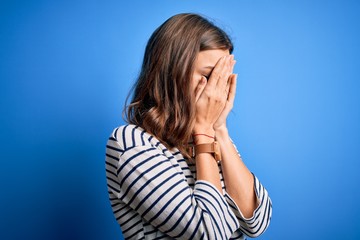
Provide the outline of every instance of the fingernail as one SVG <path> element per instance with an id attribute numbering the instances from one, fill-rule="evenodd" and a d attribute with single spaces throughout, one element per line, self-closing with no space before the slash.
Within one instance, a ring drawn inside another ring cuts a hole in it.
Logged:
<path id="1" fill-rule="evenodd" d="M 231 55 L 228 55 L 226 59 L 228 63 L 231 63 Z"/>

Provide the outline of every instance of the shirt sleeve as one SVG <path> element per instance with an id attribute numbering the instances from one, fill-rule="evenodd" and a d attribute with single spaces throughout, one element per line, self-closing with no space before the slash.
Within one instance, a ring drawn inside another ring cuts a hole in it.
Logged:
<path id="1" fill-rule="evenodd" d="M 235 202 L 225 190 L 225 198 L 228 204 L 230 205 L 231 209 L 235 214 L 240 225 L 240 228 L 236 231 L 232 237 L 239 236 L 243 233 L 252 238 L 260 236 L 268 227 L 270 223 L 272 214 L 272 203 L 267 191 L 263 185 L 260 182 L 256 176 L 252 172 L 254 179 L 254 191 L 256 195 L 257 199 L 258 206 L 254 211 L 252 217 L 248 218 L 245 218 L 240 209 Z M 235 144 L 231 140 L 240 158 L 242 158 Z"/>
<path id="2" fill-rule="evenodd" d="M 171 237 L 177 239 L 229 239 L 234 232 L 240 227 L 236 214 L 232 210 L 225 197 L 210 182 L 197 180 L 193 191 L 188 184 L 185 177 L 174 161 L 173 161 L 158 148 L 146 143 L 143 145 L 136 145 L 126 144 L 127 148 L 115 136 L 109 139 L 107 146 L 107 161 L 110 162 L 108 171 L 112 171 L 114 173 L 109 175 L 112 180 L 108 180 L 108 188 L 111 192 L 143 218 L 157 229 Z M 122 226 L 123 234 L 127 239 L 126 226 Z"/>
<path id="3" fill-rule="evenodd" d="M 254 174 L 253 173 L 254 179 L 254 190 L 256 194 L 257 198 L 258 207 L 254 211 L 252 217 L 249 218 L 245 218 L 240 209 L 235 202 L 228 193 L 225 193 L 225 197 L 232 210 L 235 214 L 239 222 L 240 226 L 239 230 L 244 233 L 248 236 L 254 238 L 260 235 L 266 230 L 270 223 L 272 212 L 272 204 L 267 191 Z"/>

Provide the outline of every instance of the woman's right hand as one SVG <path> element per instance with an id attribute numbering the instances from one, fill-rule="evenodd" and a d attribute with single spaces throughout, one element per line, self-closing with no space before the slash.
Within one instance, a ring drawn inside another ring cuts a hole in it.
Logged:
<path id="1" fill-rule="evenodd" d="M 196 97 L 196 116 L 194 128 L 194 133 L 208 133 L 212 134 L 214 132 L 213 127 L 214 123 L 217 121 L 225 106 L 228 96 L 229 89 L 230 85 L 229 80 L 232 73 L 233 69 L 235 63 L 233 55 L 226 55 L 228 56 L 221 57 L 215 66 L 212 72 L 208 81 L 202 91 L 197 90 Z M 207 79 L 202 79 L 201 83 Z"/>

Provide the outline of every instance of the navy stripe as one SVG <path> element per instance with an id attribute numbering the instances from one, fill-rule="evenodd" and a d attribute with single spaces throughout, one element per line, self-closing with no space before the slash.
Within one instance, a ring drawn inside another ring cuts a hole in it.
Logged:
<path id="1" fill-rule="evenodd" d="M 227 206 L 228 205 L 226 201 L 224 200 L 224 196 L 220 195 L 219 191 L 215 188 L 215 187 L 203 182 L 199 182 L 196 184 L 201 184 L 206 185 L 212 188 L 216 193 L 219 197 L 223 204 L 223 205 Z M 227 207 L 227 210 L 229 214 L 229 215 L 234 222 L 236 226 L 237 225 L 236 222 L 237 222 L 235 218 L 234 219 L 233 214 L 231 214 L 229 209 Z M 210 196 L 214 197 L 215 200 L 218 200 L 215 197 L 210 194 Z M 218 203 L 220 207 L 220 203 L 218 201 Z"/>
<path id="2" fill-rule="evenodd" d="M 141 133 L 141 137 L 142 145 L 145 145 L 144 137 L 145 131 L 142 131 Z"/>
<path id="3" fill-rule="evenodd" d="M 126 148 L 127 150 L 126 141 L 126 137 L 125 132 L 126 134 L 126 129 L 128 126 L 129 125 L 125 125 L 122 130 L 122 142 L 125 150 Z"/>
<path id="4" fill-rule="evenodd" d="M 124 205 L 123 207 L 119 208 L 119 209 L 114 211 L 114 213 L 117 213 L 123 210 L 128 206 Z"/>
<path id="5" fill-rule="evenodd" d="M 117 193 L 118 193 L 119 195 L 120 191 L 112 186 L 108 183 L 107 182 L 107 187 L 112 189 L 113 190 Z"/>
<path id="6" fill-rule="evenodd" d="M 150 235 L 157 232 L 159 230 L 156 229 L 154 229 L 148 232 L 144 232 L 144 235 Z M 144 225 L 145 225 L 145 224 L 144 223 Z"/>
<path id="7" fill-rule="evenodd" d="M 142 200 L 135 209 L 137 211 L 146 200 L 159 188 L 168 181 L 172 178 L 179 174 L 180 173 L 176 173 L 172 175 L 166 179 L 158 185 L 150 192 L 149 191 L 149 195 L 148 193 L 147 196 L 143 199 Z M 142 214 L 142 218 L 149 210 L 150 212 L 151 208 L 148 208 L 145 212 L 145 214 Z M 153 205 L 157 203 L 158 200 L 159 202 L 159 198 L 157 198 Z"/>
<path id="8" fill-rule="evenodd" d="M 115 197 L 109 197 L 109 200 L 112 201 L 111 207 L 112 206 L 113 207 L 117 205 L 121 204 L 121 202 L 116 202 L 114 201 L 119 199 L 115 196 L 113 194 L 112 192 L 108 192 L 110 196 L 114 196 Z"/>
<path id="9" fill-rule="evenodd" d="M 197 201 L 201 202 L 206 210 L 206 213 L 211 217 L 213 221 L 211 221 L 212 227 L 212 228 L 214 231 L 215 238 L 217 239 L 217 236 L 214 225 L 214 222 L 216 226 L 216 230 L 217 228 L 220 234 L 221 233 L 220 228 L 217 222 L 211 213 L 211 212 L 207 206 L 201 199 L 203 197 L 198 196 Z"/>
<path id="10" fill-rule="evenodd" d="M 107 181 L 109 182 L 109 181 L 113 182 L 116 186 L 118 186 L 117 182 L 109 177 L 107 175 L 106 177 Z"/>
<path id="11" fill-rule="evenodd" d="M 132 167 L 133 168 L 129 171 L 127 173 L 125 176 L 123 176 L 120 182 L 120 184 L 121 188 L 123 184 L 129 176 L 141 166 L 155 158 L 161 155 L 157 154 L 155 155 L 149 156 L 148 158 L 144 160 Z M 158 163 L 150 169 L 147 170 L 149 171 L 154 168 L 154 167 L 159 165 L 161 163 Z M 143 172 L 143 173 L 139 175 L 139 178 L 143 176 L 146 172 Z"/>
<path id="12" fill-rule="evenodd" d="M 141 223 L 141 219 L 128 228 L 122 231 L 124 235 L 127 231 L 129 231 L 140 224 L 138 223 Z M 139 230 L 143 231 L 143 229 L 141 229 Z"/>
<path id="13" fill-rule="evenodd" d="M 169 219 L 173 216 L 178 209 L 187 199 L 191 197 L 189 194 L 188 196 L 187 196 L 181 201 L 180 201 L 174 209 L 168 216 L 164 221 L 156 226 L 154 227 L 159 228 L 163 226 L 163 225 L 167 223 Z M 185 214 L 184 214 L 179 218 L 182 219 Z M 189 209 L 190 209 L 191 205 L 190 205 L 186 208 Z"/>
<path id="14" fill-rule="evenodd" d="M 190 239 L 194 239 L 195 235 L 198 231 L 199 228 L 203 221 L 203 215 L 201 212 L 200 218 L 197 224 L 197 225 L 194 230 L 190 238 Z M 203 238 L 204 234 L 204 233 L 203 231 L 201 238 Z"/>
<path id="15" fill-rule="evenodd" d="M 157 178 L 170 169 L 172 168 L 170 167 L 167 168 L 163 170 L 153 177 L 149 179 L 146 183 L 142 185 L 142 187 L 137 190 L 133 195 L 131 199 L 129 200 L 128 204 L 130 205 L 132 202 L 142 190 L 148 186 L 153 180 Z M 124 196 L 127 195 L 129 190 L 133 188 L 131 187 L 143 176 L 138 176 L 128 187 L 124 195 Z M 140 175 L 143 175 L 147 173 L 147 172 L 152 170 L 153 168 L 157 167 L 157 165 L 161 164 L 166 161 L 163 161 L 154 166 L 150 169 L 145 172 L 144 172 Z"/>
<path id="16" fill-rule="evenodd" d="M 107 160 L 106 165 L 113 167 L 115 169 L 117 169 L 117 166 L 116 166 L 108 161 Z"/>
<path id="17" fill-rule="evenodd" d="M 117 177 L 117 175 L 113 172 L 107 169 L 106 168 L 106 173 L 113 175 L 115 177 Z"/>
<path id="18" fill-rule="evenodd" d="M 253 173 L 254 180 L 255 186 L 255 191 L 257 196 L 259 196 L 258 185 L 259 184 L 255 176 L 254 175 Z"/>
<path id="19" fill-rule="evenodd" d="M 182 220 L 183 218 L 191 208 L 193 206 L 189 205 L 187 209 L 185 210 L 181 216 L 171 228 L 164 232 L 164 233 L 168 233 L 173 231 L 179 224 Z M 192 219 L 196 212 L 197 206 L 195 206 L 195 208 L 193 212 L 193 214 L 191 218 Z"/>
<path id="20" fill-rule="evenodd" d="M 156 240 L 161 239 L 166 237 L 167 238 L 169 236 L 165 235 L 161 235 L 163 236 L 159 236 L 153 239 L 154 240 Z"/>
<path id="21" fill-rule="evenodd" d="M 139 233 L 143 231 L 142 227 L 141 229 L 138 230 L 138 231 L 127 237 L 126 238 L 126 239 L 130 239 L 135 236 Z M 126 231 L 122 231 L 123 235 Z M 136 226 L 136 224 L 133 225 Z"/>
<path id="22" fill-rule="evenodd" d="M 116 128 L 114 132 L 114 135 L 113 136 L 116 141 L 118 141 L 117 136 L 117 132 L 119 128 Z"/>
<path id="23" fill-rule="evenodd" d="M 140 216 L 144 217 L 160 200 L 161 199 L 177 185 L 183 181 L 181 180 L 179 181 L 178 181 L 161 194 L 158 198 L 154 199 L 154 201 L 152 205 Z M 177 175 L 179 174 L 177 173 L 175 173 L 169 177 L 164 181 L 152 190 L 139 204 L 136 209 L 140 209 L 139 208 L 154 192 L 164 184 L 171 179 Z"/>
<path id="24" fill-rule="evenodd" d="M 122 149 L 113 147 L 109 145 L 106 145 L 106 148 L 111 149 L 118 152 L 122 153 L 124 151 Z"/>
<path id="25" fill-rule="evenodd" d="M 129 222 L 137 216 L 138 216 L 136 212 L 135 214 L 132 214 L 134 215 L 128 218 L 130 219 L 125 220 L 127 221 L 122 222 L 122 226 L 127 225 L 125 224 Z"/>
<path id="26" fill-rule="evenodd" d="M 209 215 L 213 220 L 212 222 L 214 222 L 216 226 L 220 233 L 224 232 L 225 231 L 225 226 L 223 225 L 223 221 L 221 221 L 222 228 L 224 231 L 221 231 L 217 221 L 216 220 L 216 219 L 212 212 L 208 209 L 207 204 L 205 204 L 203 200 L 207 201 L 215 210 L 217 214 L 219 219 L 223 219 L 222 218 L 220 214 L 214 205 L 206 198 L 200 195 L 197 195 L 196 198 L 198 201 L 202 202 L 205 208 L 206 208 Z"/>
<path id="27" fill-rule="evenodd" d="M 253 223 L 258 219 L 261 214 L 260 210 L 261 208 L 261 206 L 263 206 L 265 199 L 265 194 L 264 194 L 261 199 L 261 201 L 258 207 L 254 212 L 254 219 L 247 221 L 245 221 L 249 224 L 252 224 Z"/>
<path id="28" fill-rule="evenodd" d="M 135 131 L 136 127 L 132 129 L 132 147 L 135 147 L 136 143 L 135 145 Z"/>
<path id="29" fill-rule="evenodd" d="M 263 216 L 261 223 L 257 231 L 252 234 L 257 234 L 261 229 L 263 225 L 266 218 L 265 219 L 265 215 L 266 217 L 268 213 L 270 208 L 269 208 L 268 204 L 269 206 L 269 200 L 268 202 L 267 200 L 264 214 L 264 218 Z"/>
<path id="30" fill-rule="evenodd" d="M 112 136 L 111 135 L 108 139 L 108 140 L 117 141 L 117 139 Z"/>
<path id="31" fill-rule="evenodd" d="M 254 236 L 258 234 L 262 227 L 263 223 L 265 219 L 266 218 L 263 218 L 261 223 L 259 227 L 256 231 L 251 231 L 251 232 L 247 229 L 243 228 L 243 229 L 246 233 L 246 234 L 250 236 Z M 267 205 L 269 204 L 266 204 L 266 206 L 264 216 L 268 215 L 266 213 L 268 212 L 268 208 Z"/>
<path id="32" fill-rule="evenodd" d="M 119 158 L 116 157 L 106 153 L 106 157 L 112 158 L 113 159 L 119 161 Z"/>
<path id="33" fill-rule="evenodd" d="M 170 204 L 171 203 L 183 192 L 186 190 L 188 190 L 188 187 L 185 187 L 181 190 L 170 199 L 168 201 L 158 212 L 158 213 L 154 215 L 150 220 L 149 218 L 149 222 L 155 221 L 153 220 L 156 219 Z M 176 203 L 180 206 L 182 204 Z"/>
<path id="34" fill-rule="evenodd" d="M 117 173 L 118 175 L 120 171 L 132 160 L 146 152 L 148 152 L 156 149 L 154 148 L 148 148 L 150 149 L 146 149 L 139 152 L 135 154 L 126 160 L 120 167 L 117 171 Z"/>
<path id="35" fill-rule="evenodd" d="M 223 205 L 221 205 L 217 198 L 216 198 L 209 192 L 205 190 L 201 189 L 197 189 L 197 191 L 200 191 L 205 193 L 214 199 L 218 205 L 219 206 L 219 208 L 216 207 L 207 199 L 206 199 L 216 210 L 218 214 L 218 215 L 221 220 L 221 216 L 225 216 L 224 209 L 223 210 L 224 206 L 226 209 L 227 204 L 223 203 Z M 235 218 L 233 217 L 231 212 L 230 212 L 228 208 L 227 211 L 229 215 L 232 219 L 235 225 L 237 225 L 237 222 Z M 229 222 L 225 221 L 226 225 L 227 225 L 228 229 L 230 232 L 232 231 L 231 226 L 227 223 Z M 220 209 L 222 213 L 221 215 L 218 211 L 217 211 L 220 207 Z M 223 227 L 225 231 L 225 227 L 223 225 Z"/>
<path id="36" fill-rule="evenodd" d="M 119 216 L 118 215 L 118 219 L 119 219 L 125 216 L 129 213 L 133 211 L 132 210 L 130 207 L 126 212 Z"/>
<path id="37" fill-rule="evenodd" d="M 183 229 L 182 232 L 181 231 L 178 235 L 174 236 L 174 238 L 178 238 L 186 233 L 186 231 L 189 227 L 196 215 L 196 214 L 195 210 L 194 213 L 190 220 L 189 220 Z"/>

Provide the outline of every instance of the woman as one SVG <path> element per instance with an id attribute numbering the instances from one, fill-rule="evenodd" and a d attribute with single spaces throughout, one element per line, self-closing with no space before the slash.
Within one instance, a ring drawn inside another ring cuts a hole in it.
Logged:
<path id="1" fill-rule="evenodd" d="M 129 124 L 116 128 L 108 140 L 106 156 L 106 171 L 109 196 L 114 214 L 126 239 L 244 239 L 246 235 L 252 237 L 259 236 L 269 225 L 272 209 L 268 193 L 255 176 L 247 169 L 230 138 L 226 124 L 226 119 L 233 106 L 236 86 L 236 76 L 232 73 L 235 62 L 232 52 L 234 47 L 226 33 L 201 16 L 193 14 L 180 14 L 172 17 L 155 30 L 148 42 L 145 52 L 142 68 L 135 86 L 133 98 L 127 109 L 127 120 Z"/>

